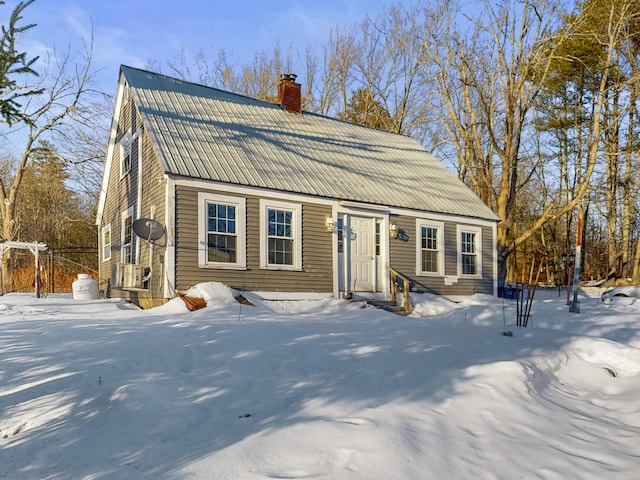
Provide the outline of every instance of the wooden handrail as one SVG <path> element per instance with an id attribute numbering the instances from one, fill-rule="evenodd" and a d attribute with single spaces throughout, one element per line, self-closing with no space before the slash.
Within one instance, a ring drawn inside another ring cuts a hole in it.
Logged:
<path id="1" fill-rule="evenodd" d="M 404 294 L 403 311 L 406 313 L 410 313 L 411 309 L 411 303 L 409 294 L 411 281 L 405 276 L 390 267 L 387 267 L 390 273 L 391 281 L 391 291 L 392 301 L 397 304 L 397 288 L 396 279 L 398 278 L 403 281 L 403 296 Z"/>

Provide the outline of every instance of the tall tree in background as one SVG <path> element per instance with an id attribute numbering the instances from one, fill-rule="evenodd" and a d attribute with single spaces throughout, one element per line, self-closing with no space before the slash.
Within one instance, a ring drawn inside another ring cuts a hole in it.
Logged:
<path id="1" fill-rule="evenodd" d="M 463 20 L 453 4 L 447 4 L 440 14 L 439 29 L 430 32 L 433 47 L 431 60 L 436 65 L 442 104 L 459 153 L 459 162 L 465 166 L 462 170 L 483 199 L 500 217 L 497 236 L 500 279 L 506 278 L 509 256 L 544 226 L 574 209 L 589 190 L 591 177 L 599 157 L 599 148 L 603 132 L 602 114 L 606 106 L 605 98 L 611 84 L 616 81 L 613 48 L 620 37 L 622 26 L 620 16 L 608 16 L 606 37 L 600 39 L 606 52 L 601 62 L 584 156 L 584 168 L 577 180 L 573 198 L 549 197 L 548 203 L 539 205 L 536 217 L 530 219 L 525 230 L 517 227 L 516 205 L 532 175 L 546 157 L 538 156 L 531 138 L 536 103 L 543 90 L 563 41 L 578 32 L 585 19 L 576 16 L 576 23 L 558 24 L 562 17 L 561 4 L 554 0 L 507 0 L 497 4 L 484 1 L 484 13 L 477 18 Z"/>
<path id="2" fill-rule="evenodd" d="M 36 239 L 47 244 L 54 249 L 71 246 L 93 246 L 97 249 L 95 242 L 91 245 L 86 245 L 87 240 L 94 231 L 92 224 L 92 210 L 86 208 L 83 199 L 76 189 L 70 185 L 72 167 L 56 150 L 50 143 L 43 141 L 31 159 L 30 168 L 25 171 L 22 187 L 17 199 L 17 216 L 20 227 L 19 238 L 29 241 Z"/>
<path id="3" fill-rule="evenodd" d="M 339 117 L 345 120 L 362 125 L 382 130 L 391 131 L 395 131 L 395 125 L 388 111 L 374 98 L 372 92 L 362 89 L 358 89 L 354 91 L 345 111 L 339 113 Z"/>
<path id="4" fill-rule="evenodd" d="M 19 2 L 13 10 L 7 26 L 2 25 L 2 37 L 0 41 L 0 121 L 12 125 L 18 122 L 29 122 L 30 118 L 22 109 L 22 104 L 18 102 L 43 93 L 42 88 L 32 88 L 16 79 L 38 74 L 32 67 L 39 57 L 28 58 L 26 52 L 19 52 L 16 47 L 16 40 L 19 35 L 34 27 L 34 24 L 21 25 L 22 15 L 25 8 L 35 0 L 28 0 L 23 2 Z M 0 1 L 0 6 L 4 5 L 5 1 Z"/>
<path id="5" fill-rule="evenodd" d="M 95 113 L 85 101 L 90 92 L 91 78 L 90 68 L 92 42 L 83 56 L 77 63 L 69 53 L 56 57 L 56 62 L 50 61 L 40 68 L 39 76 L 35 76 L 36 64 L 34 60 L 26 62 L 29 70 L 19 72 L 27 74 L 32 83 L 23 83 L 21 89 L 26 92 L 41 92 L 41 94 L 23 96 L 24 104 L 12 103 L 13 107 L 19 111 L 10 118 L 21 120 L 19 125 L 15 126 L 9 123 L 2 125 L 1 135 L 14 138 L 14 144 L 22 142 L 21 153 L 8 177 L 0 179 L 0 236 L 6 240 L 17 240 L 20 231 L 19 212 L 17 201 L 22 191 L 24 177 L 33 167 L 33 161 L 36 156 L 49 154 L 49 147 L 41 142 L 69 131 L 70 126 L 84 125 L 90 129 Z M 12 21 L 19 22 L 24 9 L 34 2 L 19 2 L 9 22 L 9 26 L 3 28 L 3 32 L 12 32 L 12 41 L 3 43 L 2 58 L 17 58 L 15 65 L 20 64 L 26 56 L 14 56 L 16 35 L 24 31 L 24 27 L 20 27 L 16 24 L 12 26 Z M 2 261 L 3 279 L 10 279 L 6 254 Z M 9 76 L 10 86 L 13 68 L 10 64 L 5 71 Z"/>
<path id="6" fill-rule="evenodd" d="M 360 53 L 355 62 L 355 78 L 359 79 L 359 90 L 368 92 L 366 97 L 359 93 L 360 98 L 370 98 L 372 102 L 379 103 L 391 118 L 391 124 L 384 129 L 395 133 L 415 134 L 419 123 L 424 121 L 421 115 L 421 106 L 427 102 L 428 97 L 425 93 L 424 85 L 419 82 L 419 74 L 426 64 L 426 45 L 419 33 L 421 27 L 424 23 L 423 10 L 415 7 L 394 6 L 382 10 L 376 17 L 365 19 L 360 26 Z"/>
<path id="7" fill-rule="evenodd" d="M 550 115 L 547 124 L 555 123 L 567 132 L 572 132 L 571 140 L 577 153 L 576 172 L 580 173 L 582 154 L 590 148 L 589 142 L 598 142 L 597 153 L 602 165 L 592 183 L 597 199 L 603 198 L 602 207 L 607 227 L 607 278 L 614 279 L 631 273 L 632 235 L 638 197 L 635 185 L 639 149 L 637 140 L 638 130 L 637 112 L 638 54 L 640 4 L 630 0 L 587 0 L 582 4 L 579 12 L 566 18 L 566 23 L 573 32 L 559 47 L 564 53 L 555 60 L 549 91 L 561 102 L 551 100 L 548 104 L 559 105 L 561 109 L 573 104 L 572 121 L 566 125 L 560 124 Z M 595 121 L 600 127 L 603 137 L 599 140 L 589 137 Z M 587 196 L 582 205 L 590 203 Z M 575 100 L 571 102 L 566 101 L 567 97 Z M 568 95 L 557 95 L 565 91 Z"/>
<path id="8" fill-rule="evenodd" d="M 220 49 L 212 60 L 203 50 L 199 50 L 192 57 L 182 48 L 176 57 L 166 62 L 171 75 L 175 76 L 183 80 L 197 82 L 203 85 L 223 89 L 262 100 L 272 102 L 276 101 L 280 75 L 284 73 L 296 73 L 291 70 L 293 62 L 291 52 L 284 52 L 278 44 L 271 49 L 261 49 L 254 54 L 252 63 L 237 65 L 231 64 L 225 51 Z M 146 68 L 159 72 L 163 71 L 162 64 L 155 60 L 147 62 Z"/>
<path id="9" fill-rule="evenodd" d="M 330 115 L 346 110 L 356 79 L 354 73 L 355 62 L 359 55 L 357 40 L 357 30 L 355 26 L 345 28 L 335 28 L 329 34 L 326 44 L 323 49 L 321 61 L 311 52 L 307 51 L 306 67 L 307 83 L 309 99 L 307 106 L 310 110 L 325 115 Z"/>

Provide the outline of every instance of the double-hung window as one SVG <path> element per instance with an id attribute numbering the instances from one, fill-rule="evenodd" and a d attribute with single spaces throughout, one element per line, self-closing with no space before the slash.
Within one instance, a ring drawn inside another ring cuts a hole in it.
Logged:
<path id="1" fill-rule="evenodd" d="M 439 222 L 435 222 L 418 219 L 417 222 L 417 261 L 416 269 L 418 274 L 425 275 L 444 275 L 444 240 L 443 242 L 444 228 L 443 223 Z"/>
<path id="2" fill-rule="evenodd" d="M 132 228 L 133 218 L 133 207 L 130 208 L 122 213 L 121 220 L 121 263 L 130 264 L 135 262 L 133 254 L 133 232 Z"/>
<path id="3" fill-rule="evenodd" d="M 103 226 L 101 231 L 102 249 L 102 261 L 107 261 L 111 259 L 111 224 L 106 224 L 108 225 Z"/>
<path id="4" fill-rule="evenodd" d="M 482 273 L 481 268 L 481 229 L 477 227 L 461 226 L 457 226 L 458 242 L 458 272 L 461 277 L 481 277 Z"/>
<path id="5" fill-rule="evenodd" d="M 120 174 L 122 178 L 124 176 L 131 171 L 132 157 L 132 151 L 133 141 L 131 133 L 127 132 L 128 133 L 124 134 L 120 141 Z"/>
<path id="6" fill-rule="evenodd" d="M 199 195 L 198 209 L 199 221 L 199 267 L 243 268 L 246 266 L 245 225 L 245 214 L 246 202 L 244 198 L 233 197 L 202 192 Z"/>
<path id="7" fill-rule="evenodd" d="M 301 205 L 273 201 L 261 200 L 261 216 L 260 220 L 261 226 L 261 249 L 260 256 L 262 268 L 285 269 L 302 269 L 302 240 L 301 217 L 302 212 Z"/>
<path id="8" fill-rule="evenodd" d="M 131 171 L 134 157 L 140 154 L 139 141 L 141 133 L 140 129 L 133 132 L 131 131 L 126 132 L 121 138 L 119 142 L 120 150 L 120 174 L 121 178 L 128 174 Z"/>

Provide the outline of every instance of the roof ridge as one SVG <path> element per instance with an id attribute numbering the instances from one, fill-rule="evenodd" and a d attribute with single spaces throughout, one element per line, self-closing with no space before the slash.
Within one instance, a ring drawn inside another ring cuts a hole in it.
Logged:
<path id="1" fill-rule="evenodd" d="M 169 81 L 196 86 L 216 91 L 221 93 L 235 96 L 239 98 L 247 99 L 252 101 L 261 103 L 267 106 L 274 107 L 272 106 L 280 107 L 278 103 L 271 102 L 247 95 L 215 87 L 200 83 L 171 76 L 166 74 L 145 69 L 122 64 L 120 70 L 129 69 L 161 77 Z M 355 122 L 340 118 L 307 110 L 303 110 L 301 113 L 331 120 L 368 129 L 393 135 L 396 135 L 414 139 L 411 135 L 381 129 L 367 125 L 360 124 Z"/>
<path id="2" fill-rule="evenodd" d="M 141 68 L 129 66 L 130 65 L 121 64 L 120 68 L 122 72 L 127 69 L 162 77 L 167 80 L 173 82 L 178 82 L 184 84 L 191 85 L 216 91 L 225 94 L 231 95 L 261 103 L 270 106 L 279 106 L 277 103 L 271 102 L 247 95 L 215 87 L 198 82 L 183 79 L 171 76 L 163 73 Z M 312 113 L 306 111 L 303 113 Z"/>
<path id="3" fill-rule="evenodd" d="M 121 82 L 131 83 L 134 101 L 140 110 L 142 121 L 165 171 L 178 176 L 335 199 L 344 199 L 411 209 L 495 220 L 497 216 L 470 189 L 415 138 L 309 112 L 299 116 L 282 110 L 277 104 L 138 68 L 121 65 Z"/>

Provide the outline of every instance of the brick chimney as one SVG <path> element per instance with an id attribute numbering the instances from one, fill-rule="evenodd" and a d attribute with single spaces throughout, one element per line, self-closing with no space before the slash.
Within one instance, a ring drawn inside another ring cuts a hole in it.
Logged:
<path id="1" fill-rule="evenodd" d="M 301 85 L 295 82 L 297 76 L 294 74 L 283 74 L 282 73 L 278 90 L 278 103 L 286 110 L 295 113 L 301 113 Z"/>

